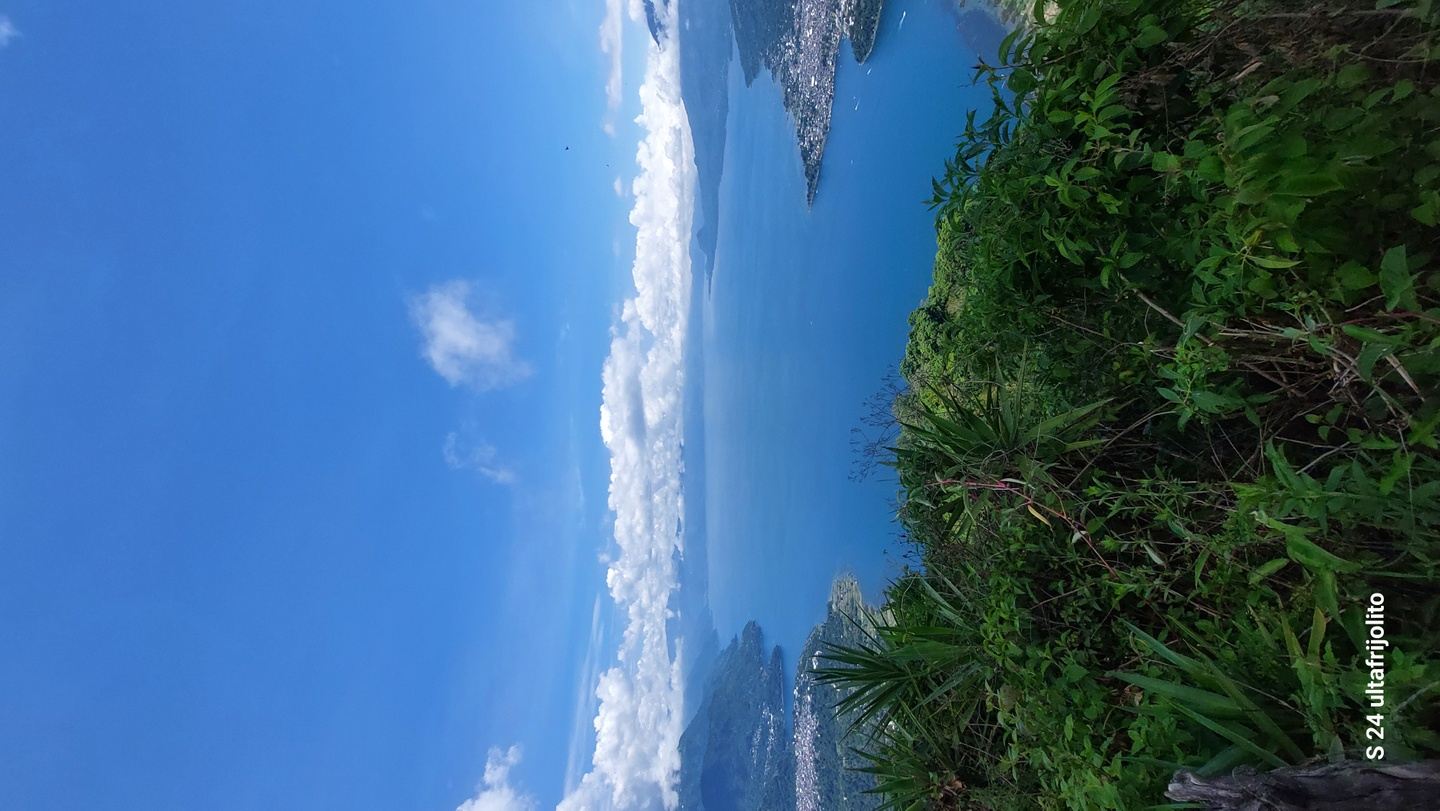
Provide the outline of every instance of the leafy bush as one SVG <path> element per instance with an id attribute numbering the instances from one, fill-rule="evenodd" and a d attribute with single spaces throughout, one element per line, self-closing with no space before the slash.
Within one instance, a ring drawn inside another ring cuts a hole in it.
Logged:
<path id="1" fill-rule="evenodd" d="M 874 758 L 892 807 L 1134 807 L 1156 804 L 1176 767 L 1216 771 L 1360 754 L 1365 745 L 1362 605 L 1373 590 L 1388 597 L 1387 757 L 1404 758 L 1440 751 L 1440 596 L 1440 449 L 1436 443 L 1440 373 L 1440 269 L 1432 264 L 1440 231 L 1440 86 L 1435 80 L 1437 14 L 1428 0 L 1306 3 L 1181 0 L 1075 0 L 1036 4 L 1032 25 L 1006 37 L 997 64 L 976 71 L 994 89 L 995 113 L 968 126 L 934 191 L 939 252 L 930 296 L 912 315 L 893 461 L 903 490 L 902 521 L 925 565 L 892 586 L 886 622 L 864 649 L 835 650 L 833 674 L 874 720 Z"/>

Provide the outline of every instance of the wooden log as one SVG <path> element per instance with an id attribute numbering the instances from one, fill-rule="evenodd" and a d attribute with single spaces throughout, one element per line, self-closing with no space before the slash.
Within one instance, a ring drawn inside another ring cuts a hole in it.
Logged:
<path id="1" fill-rule="evenodd" d="M 1291 767 L 1263 773 L 1241 768 L 1231 775 L 1204 778 L 1184 769 L 1175 773 L 1165 795 L 1173 801 L 1203 803 L 1215 811 L 1422 811 L 1440 808 L 1440 760 L 1393 765 L 1359 761 L 1343 761 L 1338 763 Z"/>

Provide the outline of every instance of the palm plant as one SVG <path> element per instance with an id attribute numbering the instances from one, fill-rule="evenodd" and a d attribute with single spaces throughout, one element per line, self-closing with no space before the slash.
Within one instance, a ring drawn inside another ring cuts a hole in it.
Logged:
<path id="1" fill-rule="evenodd" d="M 1085 534 L 1064 507 L 1071 495 L 1058 481 L 1075 479 L 1077 452 L 1102 443 L 1093 434 L 1108 399 L 1045 415 L 1043 398 L 1037 397 L 1022 382 L 986 384 L 975 396 L 963 399 L 950 391 L 932 389 L 916 399 L 915 416 L 901 419 L 903 441 L 893 448 L 894 464 L 908 495 L 901 519 L 919 530 L 918 534 L 944 538 L 971 537 L 982 521 L 995 519 L 992 503 L 997 499 L 1047 525 L 1057 522 Z"/>
<path id="2" fill-rule="evenodd" d="M 941 593 L 928 579 L 916 575 L 901 582 L 912 587 L 901 619 L 870 616 L 857 623 L 865 633 L 865 641 L 856 646 L 830 645 L 821 657 L 829 664 L 815 672 L 819 681 L 839 687 L 842 697 L 834 710 L 866 744 L 859 753 L 872 764 L 863 770 L 876 777 L 875 793 L 884 796 L 883 809 L 897 811 L 931 807 L 946 794 L 955 794 L 968 785 L 987 783 L 991 748 L 984 744 L 998 732 L 985 704 L 989 674 L 958 605 L 959 590 L 942 576 L 939 580 L 950 596 Z"/>

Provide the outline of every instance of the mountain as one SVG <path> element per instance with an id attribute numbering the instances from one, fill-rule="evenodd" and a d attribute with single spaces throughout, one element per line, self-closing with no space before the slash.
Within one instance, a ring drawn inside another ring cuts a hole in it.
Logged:
<path id="1" fill-rule="evenodd" d="M 874 48 L 878 36 L 883 0 L 851 0 L 846 23 L 847 27 L 846 36 L 850 40 L 853 58 L 862 65 L 869 57 Z"/>
<path id="2" fill-rule="evenodd" d="M 998 57 L 999 44 L 1010 31 L 1030 24 L 1030 0 L 951 0 L 951 11 L 956 20 L 956 27 L 966 47 L 988 63 L 993 63 Z"/>
<path id="3" fill-rule="evenodd" d="M 701 263 L 707 283 L 713 271 L 719 228 L 719 191 L 724 165 L 729 107 L 729 72 L 734 43 L 730 10 L 725 0 L 685 0 L 678 7 L 681 46 L 680 57 L 681 91 L 690 124 L 697 172 L 698 201 L 695 240 L 703 255 Z"/>
<path id="4" fill-rule="evenodd" d="M 766 651 L 762 631 L 753 621 L 719 654 L 700 707 L 681 737 L 680 808 L 695 811 L 758 811 L 784 793 L 783 764 L 790 759 L 785 718 L 785 676 L 779 647 Z"/>
<path id="5" fill-rule="evenodd" d="M 757 78 L 762 67 L 767 69 L 780 87 L 784 105 L 794 124 L 807 184 L 807 200 L 812 203 L 818 187 L 820 167 L 830 127 L 834 93 L 836 63 L 842 38 L 850 38 L 854 57 L 861 62 L 868 58 L 876 42 L 883 0 L 792 0 L 783 3 L 772 0 L 730 0 L 732 23 L 747 86 Z"/>
<path id="6" fill-rule="evenodd" d="M 858 646 L 867 639 L 866 625 L 869 616 L 858 583 L 853 577 L 841 576 L 833 583 L 825 622 L 813 629 L 798 658 L 794 687 L 794 717 L 792 743 L 794 752 L 796 811 L 826 811 L 830 809 L 873 809 L 879 806 L 879 797 L 865 793 L 874 788 L 874 777 L 856 770 L 870 764 L 855 750 L 863 744 L 864 734 L 850 731 L 852 716 L 838 715 L 834 709 L 844 695 L 839 687 L 819 682 L 814 675 L 814 669 L 825 666 L 822 656 L 828 645 Z"/>
<path id="7" fill-rule="evenodd" d="M 952 0 L 957 11 L 964 11 L 972 9 L 991 17 L 996 23 L 1002 24 L 1007 29 L 1028 26 L 1033 22 L 1032 14 L 1034 4 L 1033 0 Z M 982 56 L 989 57 L 994 55 L 981 53 Z"/>
<path id="8" fill-rule="evenodd" d="M 723 172 L 729 108 L 729 73 L 732 54 L 736 52 L 748 87 L 767 69 L 781 88 L 784 105 L 794 123 L 807 186 L 807 202 L 813 202 L 829 128 L 834 94 L 835 66 L 841 38 L 849 38 L 854 59 L 864 63 L 875 47 L 884 0 L 688 0 L 679 4 L 675 33 L 680 41 L 681 88 L 694 144 L 699 194 L 695 239 L 703 255 L 702 265 L 707 283 L 712 273 L 719 228 L 719 188 Z M 672 0 L 643 0 L 648 25 L 657 43 L 663 31 L 662 19 Z"/>
<path id="9" fill-rule="evenodd" d="M 864 735 L 850 732 L 850 718 L 837 716 L 834 709 L 842 694 L 836 687 L 817 682 L 814 673 L 828 644 L 855 645 L 864 640 L 868 614 L 855 578 L 843 575 L 833 583 L 824 623 L 816 626 L 803 646 L 790 692 L 793 720 L 787 724 L 785 679 L 780 648 L 765 649 L 763 631 L 753 621 L 720 653 L 708 677 L 700 705 L 681 738 L 680 807 L 682 811 L 866 811 L 879 807 L 878 798 L 865 793 L 874 786 L 873 777 L 855 770 L 867 764 L 855 750 L 864 746 Z"/>

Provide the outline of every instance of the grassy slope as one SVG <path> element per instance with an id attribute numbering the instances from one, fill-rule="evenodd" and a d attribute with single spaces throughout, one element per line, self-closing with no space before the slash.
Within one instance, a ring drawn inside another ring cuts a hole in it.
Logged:
<path id="1" fill-rule="evenodd" d="M 1367 746 L 1363 610 L 1374 591 L 1387 597 L 1385 756 L 1394 761 L 1440 750 L 1437 569 L 1440 492 L 1436 384 L 1440 376 L 1440 277 L 1432 260 L 1440 232 L 1440 106 L 1434 14 L 1426 1 L 1306 3 L 1074 0 L 1051 21 L 1006 40 L 998 68 L 983 68 L 1001 111 L 982 125 L 972 122 L 935 190 L 939 247 L 931 295 L 912 316 L 895 463 L 905 494 L 901 518 L 925 565 L 891 587 L 887 625 L 868 646 L 834 651 L 835 678 L 857 688 L 850 701 L 887 720 L 875 763 L 896 807 L 1136 807 L 1159 802 L 1170 772 L 1181 766 L 1217 772 L 1245 763 L 1265 768 L 1325 755 L 1363 757 Z"/>

